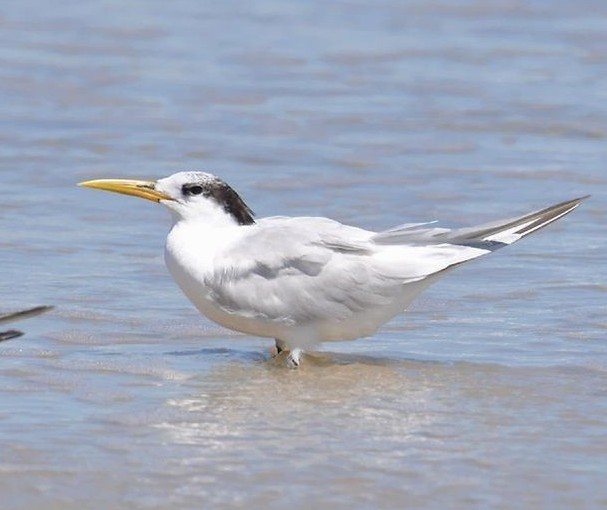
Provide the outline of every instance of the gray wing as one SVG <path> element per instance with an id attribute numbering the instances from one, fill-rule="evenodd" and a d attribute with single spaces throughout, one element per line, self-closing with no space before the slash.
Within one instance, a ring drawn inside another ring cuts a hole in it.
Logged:
<path id="1" fill-rule="evenodd" d="M 323 218 L 272 218 L 260 221 L 240 243 L 232 249 L 227 259 L 231 262 L 219 266 L 213 278 L 212 298 L 216 305 L 231 313 L 294 323 L 326 320 L 345 320 L 359 312 L 390 305 L 397 301 L 403 309 L 428 285 L 444 274 L 445 270 L 509 244 L 549 224 L 578 207 L 581 198 L 562 203 L 516 218 L 470 228 L 454 230 L 416 225 L 402 226 L 379 234 L 348 226 Z"/>
<path id="2" fill-rule="evenodd" d="M 240 315 L 260 317 L 287 323 L 298 323 L 328 319 L 342 321 L 358 311 L 388 304 L 402 284 L 402 277 L 383 272 L 373 264 L 374 248 L 368 240 L 373 233 L 321 218 L 272 218 L 262 221 L 242 242 L 230 251 L 230 265 L 224 264 L 213 277 L 216 283 L 211 294 L 215 304 L 227 311 Z"/>

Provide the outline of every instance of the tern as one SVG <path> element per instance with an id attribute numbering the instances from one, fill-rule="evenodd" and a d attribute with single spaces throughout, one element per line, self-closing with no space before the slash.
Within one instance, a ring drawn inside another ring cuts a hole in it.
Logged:
<path id="1" fill-rule="evenodd" d="M 6 323 L 33 317 L 42 314 L 54 308 L 51 306 L 38 306 L 33 308 L 28 309 L 12 313 L 4 314 L 0 315 L 0 323 Z M 7 331 L 0 331 L 0 341 L 4 341 L 22 336 L 23 332 L 16 330 L 9 330 Z"/>
<path id="2" fill-rule="evenodd" d="M 302 353 L 325 341 L 349 340 L 373 335 L 382 325 L 405 310 L 416 296 L 456 266 L 504 247 L 544 227 L 574 210 L 585 197 L 577 198 L 517 217 L 469 228 L 454 229 L 440 228 L 430 223 L 405 224 L 380 232 L 349 226 L 324 217 L 269 217 L 256 220 L 252 211 L 235 190 L 217 176 L 204 172 L 178 172 L 168 177 L 153 181 L 118 179 L 102 179 L 83 182 L 78 185 L 139 197 L 163 204 L 169 209 L 173 220 L 165 245 L 165 261 L 169 271 L 180 288 L 202 314 L 224 327 L 250 335 L 275 339 L 277 352 L 286 351 L 287 363 L 292 368 L 299 366 Z"/>

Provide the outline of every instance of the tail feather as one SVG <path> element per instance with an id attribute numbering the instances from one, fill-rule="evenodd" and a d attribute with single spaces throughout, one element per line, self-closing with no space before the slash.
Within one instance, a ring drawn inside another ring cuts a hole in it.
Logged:
<path id="1" fill-rule="evenodd" d="M 473 227 L 462 228 L 453 230 L 439 227 L 421 228 L 417 225 L 405 225 L 382 232 L 373 237 L 374 242 L 381 244 L 449 244 L 465 246 L 493 251 L 497 249 L 510 244 L 546 226 L 576 209 L 584 199 L 588 198 L 589 195 L 564 202 L 515 218 L 498 221 Z"/>
<path id="2" fill-rule="evenodd" d="M 554 205 L 538 211 L 530 213 L 514 219 L 500 221 L 475 227 L 455 230 L 450 232 L 445 240 L 453 244 L 474 245 L 479 243 L 494 244 L 494 249 L 504 245 L 508 245 L 546 226 L 576 209 L 584 199 L 589 197 L 585 196 Z"/>

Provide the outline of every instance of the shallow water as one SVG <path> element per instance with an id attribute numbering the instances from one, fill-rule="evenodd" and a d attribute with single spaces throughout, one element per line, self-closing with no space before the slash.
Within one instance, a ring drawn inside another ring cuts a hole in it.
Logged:
<path id="1" fill-rule="evenodd" d="M 59 2 L 26 1 L 5 3 L 0 9 L 0 176 L 0 253 L 1 313 L 46 303 L 57 306 L 51 313 L 17 324 L 27 335 L 0 344 L 0 491 L 3 509 L 140 508 L 599 508 L 607 506 L 607 337 L 605 264 L 607 207 L 607 7 L 599 2 L 400 2 L 215 2 Z M 258 214 L 320 214 L 369 228 L 437 219 L 448 225 L 469 225 L 521 213 L 589 192 L 594 196 L 566 219 L 517 245 L 457 270 L 371 339 L 325 345 L 297 371 L 284 370 L 268 357 L 271 342 L 227 332 L 200 317 L 173 284 L 161 261 L 169 215 L 153 204 L 74 187 L 75 182 L 100 177 L 155 178 L 190 168 L 213 171 L 235 186 Z"/>

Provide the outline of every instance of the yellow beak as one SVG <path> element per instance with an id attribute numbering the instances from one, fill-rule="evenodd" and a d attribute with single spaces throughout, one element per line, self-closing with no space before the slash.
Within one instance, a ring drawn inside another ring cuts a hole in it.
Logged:
<path id="1" fill-rule="evenodd" d="M 122 179 L 99 179 L 78 183 L 79 186 L 93 188 L 142 198 L 156 202 L 163 200 L 174 200 L 171 196 L 155 189 L 155 181 L 130 180 Z"/>

